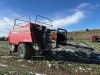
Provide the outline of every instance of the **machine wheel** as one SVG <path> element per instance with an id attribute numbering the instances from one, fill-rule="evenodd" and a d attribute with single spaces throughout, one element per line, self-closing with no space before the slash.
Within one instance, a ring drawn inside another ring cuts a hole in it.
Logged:
<path id="1" fill-rule="evenodd" d="M 9 46 L 10 54 L 13 53 L 17 52 L 17 46 L 9 43 Z"/>
<path id="2" fill-rule="evenodd" d="M 18 47 L 18 54 L 20 58 L 25 59 L 30 59 L 32 55 L 32 49 L 30 45 L 29 47 L 29 45 L 25 43 L 21 43 Z"/>

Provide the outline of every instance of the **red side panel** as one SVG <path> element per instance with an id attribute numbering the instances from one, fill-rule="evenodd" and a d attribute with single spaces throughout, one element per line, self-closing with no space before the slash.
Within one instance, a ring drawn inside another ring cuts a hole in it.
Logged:
<path id="1" fill-rule="evenodd" d="M 35 37 L 31 37 L 36 35 L 33 33 L 32 34 L 30 28 L 30 24 L 29 22 L 26 26 L 18 28 L 18 29 L 10 31 L 8 38 L 8 41 L 12 43 L 17 45 L 21 42 L 34 42 L 35 41 Z"/>

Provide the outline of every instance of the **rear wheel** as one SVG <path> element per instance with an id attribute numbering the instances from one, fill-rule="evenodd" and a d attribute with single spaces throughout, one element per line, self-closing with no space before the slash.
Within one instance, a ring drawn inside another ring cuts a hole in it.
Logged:
<path id="1" fill-rule="evenodd" d="M 18 54 L 20 58 L 25 59 L 30 59 L 32 55 L 32 50 L 31 46 L 25 43 L 21 43 L 18 47 Z"/>

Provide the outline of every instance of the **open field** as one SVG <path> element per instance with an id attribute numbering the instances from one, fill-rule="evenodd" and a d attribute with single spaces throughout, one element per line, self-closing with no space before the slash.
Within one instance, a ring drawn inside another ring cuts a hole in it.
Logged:
<path id="1" fill-rule="evenodd" d="M 91 42 L 87 40 L 82 40 L 84 41 L 68 41 L 68 43 L 73 45 L 73 44 L 75 45 L 71 47 L 71 45 L 67 45 L 66 47 L 62 46 L 62 48 L 58 48 L 58 49 L 52 51 L 53 57 L 49 55 L 45 54 L 47 55 L 40 57 L 32 57 L 32 59 L 30 60 L 23 60 L 18 57 L 17 54 L 15 54 L 9 55 L 8 42 L 4 41 L 0 41 L 0 75 L 100 75 L 100 61 L 99 63 L 100 59 L 99 54 L 95 54 L 95 58 L 91 58 L 94 60 L 87 60 L 90 59 L 89 52 L 88 54 L 89 50 L 91 54 L 92 50 L 91 47 L 95 50 L 92 52 L 96 52 L 96 51 L 100 52 L 99 49 L 100 51 L 100 43 L 91 43 Z M 84 51 L 85 49 L 87 53 L 84 53 Z M 45 57 L 46 56 L 48 57 Z"/>
<path id="2" fill-rule="evenodd" d="M 33 57 L 29 60 L 24 60 L 19 58 L 17 54 L 17 53 L 10 55 L 9 56 L 8 42 L 6 41 L 0 41 L 0 75 L 100 75 L 100 43 L 94 42 L 92 44 L 92 42 L 88 40 L 91 35 L 99 35 L 100 37 L 100 31 L 99 29 L 97 30 L 76 32 L 72 32 L 68 33 L 68 37 L 70 38 L 71 37 L 74 39 L 72 40 L 68 40 L 66 46 L 61 46 L 61 48 L 54 49 L 50 52 L 44 54 L 44 56 L 40 57 Z"/>

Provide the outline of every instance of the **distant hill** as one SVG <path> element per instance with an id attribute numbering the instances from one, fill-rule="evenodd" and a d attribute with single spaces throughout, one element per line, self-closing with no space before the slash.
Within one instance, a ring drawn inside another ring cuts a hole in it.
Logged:
<path id="1" fill-rule="evenodd" d="M 100 29 L 93 29 L 95 30 L 90 30 L 88 31 L 84 30 L 78 31 L 68 32 L 68 38 L 72 38 L 76 40 L 79 40 L 77 39 L 82 40 L 80 39 L 88 40 L 90 36 L 95 35 L 96 35 L 100 36 Z"/>

